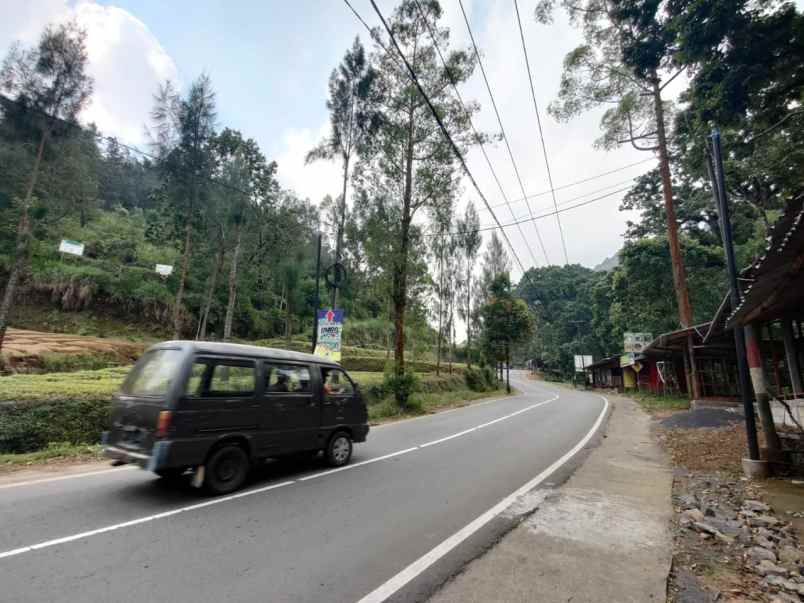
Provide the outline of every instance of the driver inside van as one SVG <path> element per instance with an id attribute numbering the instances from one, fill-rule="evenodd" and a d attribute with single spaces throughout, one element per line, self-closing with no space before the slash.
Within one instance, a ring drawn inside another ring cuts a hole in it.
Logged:
<path id="1" fill-rule="evenodd" d="M 272 391 L 281 392 L 289 392 L 289 379 L 287 375 L 280 372 L 277 376 L 277 380 L 275 384 L 272 389 Z"/>

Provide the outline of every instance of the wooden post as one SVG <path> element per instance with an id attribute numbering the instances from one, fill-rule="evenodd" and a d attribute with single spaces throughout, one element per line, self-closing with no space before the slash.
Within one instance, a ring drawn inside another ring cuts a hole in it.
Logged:
<path id="1" fill-rule="evenodd" d="M 770 398 L 767 389 L 758 337 L 761 332 L 761 326 L 754 323 L 745 326 L 744 330 L 746 343 L 747 361 L 756 401 L 769 453 L 778 453 L 781 449 L 780 441 L 776 432 L 769 401 Z"/>
<path id="2" fill-rule="evenodd" d="M 782 329 L 785 352 L 785 358 L 794 396 L 799 399 L 804 393 L 804 388 L 802 388 L 802 381 L 795 343 L 792 320 L 790 319 L 785 319 L 781 321 L 782 323 Z"/>

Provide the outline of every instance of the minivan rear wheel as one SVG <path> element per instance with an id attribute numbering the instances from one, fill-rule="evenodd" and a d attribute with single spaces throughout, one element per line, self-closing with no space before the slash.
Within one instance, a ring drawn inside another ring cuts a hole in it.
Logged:
<path id="1" fill-rule="evenodd" d="M 240 488 L 245 482 L 249 472 L 250 466 L 248 455 L 240 446 L 232 444 L 222 446 L 213 452 L 206 464 L 204 476 L 204 486 L 207 491 L 217 495 L 230 493 Z"/>
<path id="2" fill-rule="evenodd" d="M 353 447 L 351 438 L 346 432 L 340 431 L 334 434 L 330 440 L 326 450 L 326 455 L 327 461 L 330 466 L 337 467 L 343 466 L 347 464 L 351 458 Z"/>

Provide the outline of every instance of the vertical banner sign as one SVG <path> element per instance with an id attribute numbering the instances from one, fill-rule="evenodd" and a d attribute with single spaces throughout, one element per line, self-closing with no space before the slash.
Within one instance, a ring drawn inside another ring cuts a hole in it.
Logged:
<path id="1" fill-rule="evenodd" d="M 319 310 L 317 317 L 317 340 L 315 350 L 315 354 L 337 362 L 341 361 L 341 338 L 343 323 L 343 310 Z"/>

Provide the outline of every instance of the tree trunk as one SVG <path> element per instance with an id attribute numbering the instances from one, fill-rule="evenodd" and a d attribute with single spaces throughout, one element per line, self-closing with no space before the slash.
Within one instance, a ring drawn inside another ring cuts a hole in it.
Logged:
<path id="1" fill-rule="evenodd" d="M 181 334 L 181 307 L 188 270 L 191 247 L 191 240 L 192 228 L 191 217 L 187 215 L 187 222 L 180 278 L 175 300 L 173 322 L 174 331 L 173 338 L 177 340 Z"/>
<path id="2" fill-rule="evenodd" d="M 506 344 L 506 391 L 509 395 L 511 393 L 510 380 L 510 348 L 509 344 Z"/>
<path id="3" fill-rule="evenodd" d="M 222 241 L 216 256 L 216 261 L 215 268 L 212 274 L 205 301 L 204 307 L 196 336 L 197 341 L 206 339 L 206 332 L 208 321 L 218 277 L 223 267 L 224 255 L 224 247 Z"/>
<path id="4" fill-rule="evenodd" d="M 394 325 L 395 329 L 395 376 L 400 377 L 405 374 L 405 361 L 404 357 L 405 345 L 405 317 L 407 297 L 407 275 L 410 229 L 412 218 L 411 214 L 413 163 L 413 150 L 414 109 L 412 105 L 409 112 L 408 139 L 405 161 L 405 182 L 403 196 L 400 249 L 397 260 L 397 266 L 393 276 Z M 396 403 L 403 404 L 407 401 L 403 400 L 402 392 L 396 391 Z"/>
<path id="5" fill-rule="evenodd" d="M 286 340 L 289 344 L 291 339 L 292 333 L 292 317 L 290 299 L 290 291 L 288 287 L 288 298 L 286 301 L 285 334 Z"/>
<path id="6" fill-rule="evenodd" d="M 30 235 L 30 223 L 28 213 L 31 200 L 38 178 L 44 149 L 50 130 L 46 127 L 42 133 L 33 168 L 21 209 L 20 217 L 18 222 L 15 252 L 15 259 L 6 286 L 0 308 L 0 351 L 2 348 L 8 325 L 8 319 L 19 279 L 25 268 L 27 260 L 28 246 Z"/>
<path id="7" fill-rule="evenodd" d="M 470 369 L 472 365 L 471 346 L 471 277 L 472 263 L 467 256 L 467 287 L 466 310 L 466 322 L 467 342 L 466 347 L 467 365 Z"/>
<path id="8" fill-rule="evenodd" d="M 452 376 L 453 370 L 454 352 L 455 348 L 454 325 L 454 295 L 451 294 L 450 299 L 449 311 L 450 315 L 449 322 L 450 351 L 449 360 L 449 372 Z"/>
<path id="9" fill-rule="evenodd" d="M 674 205 L 664 120 L 664 114 L 658 75 L 654 73 L 652 82 L 658 141 L 659 163 L 666 217 L 668 241 L 670 251 L 674 284 L 681 327 L 686 328 L 692 326 L 692 310 L 687 286 L 685 269 L 678 236 L 678 228 Z M 700 390 L 697 378 L 693 335 L 687 337 L 687 348 L 690 361 L 690 392 L 693 399 L 698 399 L 700 395 Z"/>
<path id="10" fill-rule="evenodd" d="M 442 239 L 439 252 L 439 279 L 438 302 L 438 320 L 437 343 L 436 373 L 438 377 L 440 374 L 441 346 L 442 341 L 443 323 L 442 317 L 443 317 L 444 294 L 443 273 L 443 250 L 444 242 Z"/>
<path id="11" fill-rule="evenodd" d="M 341 261 L 342 251 L 343 233 L 345 225 L 346 203 L 346 196 L 348 181 L 349 156 L 344 156 L 344 169 L 343 178 L 342 197 L 341 195 L 339 222 L 336 235 L 336 248 L 335 259 L 336 263 Z M 333 286 L 331 297 L 331 307 L 334 311 L 336 307 L 338 288 Z"/>
<path id="12" fill-rule="evenodd" d="M 235 246 L 233 250 L 229 279 L 229 294 L 225 319 L 223 340 L 228 341 L 231 336 L 231 330 L 236 297 L 237 272 L 238 268 L 238 260 L 241 246 L 242 234 L 242 224 L 238 222 L 236 229 L 236 235 Z"/>

